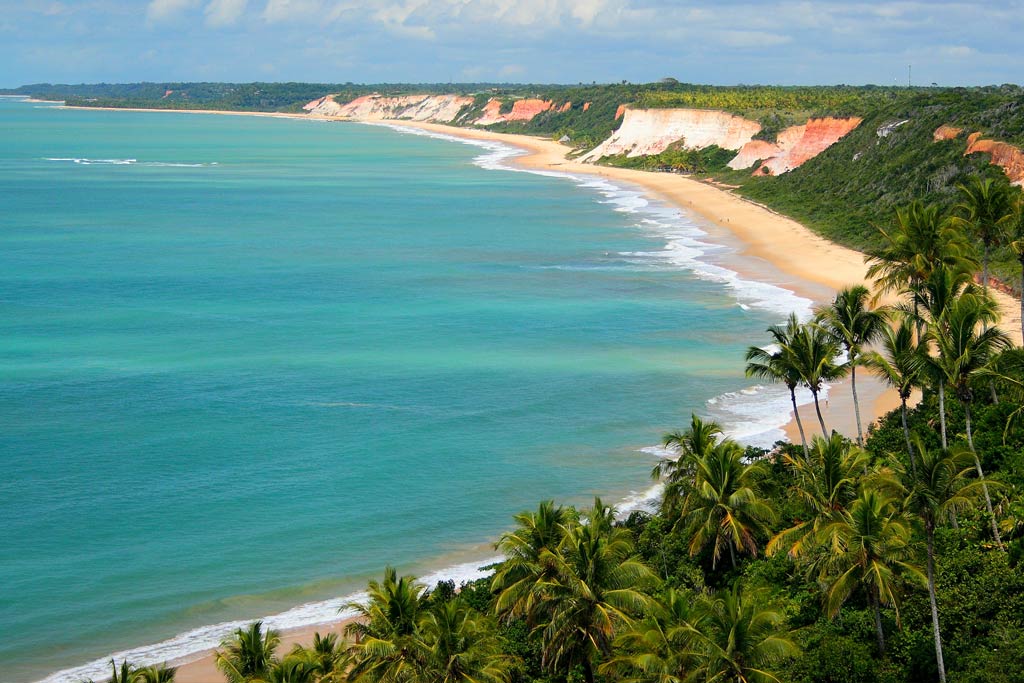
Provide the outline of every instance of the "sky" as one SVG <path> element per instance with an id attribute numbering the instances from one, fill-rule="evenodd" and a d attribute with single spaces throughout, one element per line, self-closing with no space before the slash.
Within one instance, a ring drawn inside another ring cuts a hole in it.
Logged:
<path id="1" fill-rule="evenodd" d="M 1024 2 L 884 2 L 679 0 L 0 0 L 0 88 L 40 82 L 71 83 L 156 81 L 298 81 L 335 83 L 434 82 L 650 82 L 669 76 L 685 82 L 716 84 L 906 84 L 909 75 L 915 85 L 978 85 L 1024 82 Z"/>

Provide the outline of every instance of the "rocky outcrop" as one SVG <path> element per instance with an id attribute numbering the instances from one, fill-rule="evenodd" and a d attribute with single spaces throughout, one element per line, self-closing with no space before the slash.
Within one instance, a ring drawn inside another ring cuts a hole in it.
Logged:
<path id="1" fill-rule="evenodd" d="M 964 156 L 975 153 L 984 153 L 990 155 L 991 163 L 1001 167 L 1013 185 L 1024 186 L 1024 152 L 1017 147 L 1004 142 L 982 139 L 980 132 L 975 132 L 968 136 L 968 145 Z"/>
<path id="2" fill-rule="evenodd" d="M 944 124 L 936 129 L 933 134 L 933 141 L 937 142 L 942 141 L 956 139 L 963 131 L 963 129 Z"/>
<path id="3" fill-rule="evenodd" d="M 328 95 L 319 99 L 309 102 L 302 108 L 314 116 L 330 117 L 341 116 L 342 105 L 336 102 L 333 95 Z"/>
<path id="4" fill-rule="evenodd" d="M 678 142 L 691 149 L 701 149 L 715 144 L 725 149 L 738 150 L 762 129 L 759 123 L 722 111 L 690 109 L 626 109 L 622 124 L 614 134 L 582 158 L 583 161 L 596 161 L 602 157 L 623 154 L 631 157 L 661 153 L 671 145 Z"/>
<path id="5" fill-rule="evenodd" d="M 759 162 L 772 158 L 783 152 L 777 144 L 761 140 L 751 140 L 743 145 L 738 154 L 728 164 L 729 167 L 735 170 L 750 168 Z"/>
<path id="6" fill-rule="evenodd" d="M 510 112 L 501 114 L 502 102 L 497 99 L 491 99 L 485 106 L 481 117 L 472 123 L 483 126 L 513 121 L 530 121 L 538 114 L 552 109 L 554 105 L 553 101 L 536 99 L 523 99 L 514 101 Z"/>
<path id="7" fill-rule="evenodd" d="M 858 126 L 863 119 L 857 117 L 841 118 L 826 117 L 809 119 L 806 124 L 790 127 L 782 131 L 777 137 L 778 154 L 764 160 L 754 173 L 763 174 L 778 175 L 797 168 L 830 147 Z"/>
<path id="8" fill-rule="evenodd" d="M 375 120 L 400 119 L 423 121 L 451 122 L 462 108 L 473 103 L 473 98 L 455 95 L 416 95 L 394 96 L 368 95 L 356 99 L 342 106 L 337 116 Z"/>
<path id="9" fill-rule="evenodd" d="M 787 128 L 779 133 L 775 143 L 752 139 L 761 129 L 760 124 L 737 115 L 715 110 L 685 109 L 626 109 L 622 124 L 612 136 L 581 158 L 585 162 L 594 162 L 605 156 L 624 154 L 630 157 L 659 154 L 673 144 L 680 144 L 689 149 L 701 149 L 714 145 L 723 149 L 738 150 L 738 154 L 727 164 L 734 169 L 750 168 L 760 161 L 756 174 L 775 175 L 789 171 L 825 150 L 860 124 L 861 118 L 815 118 L 804 124 Z"/>
<path id="10" fill-rule="evenodd" d="M 909 118 L 890 122 L 879 127 L 876 131 L 876 136 L 879 138 L 887 138 L 900 127 L 910 122 Z"/>

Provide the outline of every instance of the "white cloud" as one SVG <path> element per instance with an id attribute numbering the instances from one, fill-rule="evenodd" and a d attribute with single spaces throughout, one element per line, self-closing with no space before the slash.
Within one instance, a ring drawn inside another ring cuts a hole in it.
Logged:
<path id="1" fill-rule="evenodd" d="M 158 23 L 172 19 L 184 11 L 198 5 L 199 0 L 151 0 L 147 7 L 146 14 L 147 22 L 153 24 Z"/>
<path id="2" fill-rule="evenodd" d="M 212 0 L 205 9 L 206 21 L 207 25 L 213 27 L 227 26 L 235 24 L 244 12 L 248 4 L 248 0 Z"/>
<path id="3" fill-rule="evenodd" d="M 970 57 L 976 54 L 977 52 L 974 48 L 964 45 L 957 45 L 955 46 L 949 46 L 941 48 L 941 53 L 949 57 L 960 58 Z"/>
<path id="4" fill-rule="evenodd" d="M 326 12 L 322 0 L 268 0 L 263 13 L 264 19 L 270 23 L 311 20 L 321 21 Z"/>

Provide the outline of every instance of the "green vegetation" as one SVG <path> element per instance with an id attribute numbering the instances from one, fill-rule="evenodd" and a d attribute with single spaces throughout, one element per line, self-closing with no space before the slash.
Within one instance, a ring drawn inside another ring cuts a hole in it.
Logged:
<path id="1" fill-rule="evenodd" d="M 735 152 L 714 145 L 700 149 L 688 149 L 676 142 L 660 154 L 631 157 L 620 155 L 603 158 L 601 163 L 618 167 L 644 170 L 693 174 L 705 174 L 725 168 L 726 164 L 735 156 Z"/>
<path id="2" fill-rule="evenodd" d="M 228 683 L 597 683 L 777 683 L 1018 682 L 1024 663 L 1024 573 L 1017 564 L 1024 556 L 1024 422 L 1024 347 L 1014 347 L 999 329 L 988 290 L 972 281 L 980 264 L 974 249 L 939 208 L 917 202 L 905 207 L 872 256 L 876 288 L 897 292 L 899 305 L 874 309 L 864 287 L 845 288 L 808 323 L 794 318 L 767 331 L 772 347 L 752 347 L 746 356 L 748 375 L 809 390 L 859 369 L 876 375 L 899 390 L 902 406 L 849 437 L 829 429 L 816 405 L 820 433 L 795 444 L 780 442 L 770 451 L 743 447 L 723 435 L 719 426 L 692 415 L 689 428 L 666 434 L 663 441 L 679 455 L 659 462 L 651 475 L 665 486 L 656 512 L 634 512 L 624 520 L 599 499 L 583 511 L 546 501 L 514 518 L 516 526 L 496 543 L 505 557 L 490 577 L 459 587 L 443 582 L 431 590 L 390 568 L 368 587 L 368 601 L 354 605 L 360 618 L 346 627 L 347 640 L 317 635 L 312 645 L 278 653 L 280 637 L 257 622 L 225 639 L 215 658 Z M 1007 187 L 991 189 L 992 225 L 1019 222 L 1024 203 Z M 174 670 L 112 663 L 112 683 L 145 683 L 172 680 Z M 961 189 L 960 219 L 975 195 L 973 181 Z M 912 409 L 907 401 L 916 390 L 922 398 Z"/>

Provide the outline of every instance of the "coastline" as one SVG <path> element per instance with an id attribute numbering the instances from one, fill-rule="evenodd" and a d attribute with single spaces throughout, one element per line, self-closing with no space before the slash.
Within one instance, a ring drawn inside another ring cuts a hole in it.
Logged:
<path id="1" fill-rule="evenodd" d="M 566 159 L 569 147 L 553 141 L 529 136 L 494 132 L 419 122 L 383 120 L 361 122 L 413 128 L 458 138 L 498 142 L 523 150 L 527 153 L 508 162 L 531 170 L 595 176 L 623 182 L 640 187 L 657 199 L 699 215 L 736 237 L 740 242 L 739 257 L 762 261 L 792 279 L 780 284 L 819 304 L 825 303 L 832 292 L 845 285 L 863 282 L 866 269 L 861 254 L 828 241 L 796 222 L 718 187 L 682 176 L 589 165 Z M 886 390 L 875 380 L 864 375 L 858 385 L 866 423 L 899 404 L 893 392 Z M 835 386 L 827 408 L 823 407 L 829 425 L 848 435 L 856 434 L 848 389 L 842 383 Z M 183 683 L 214 683 L 221 679 L 213 664 L 212 650 L 191 656 L 192 661 L 180 665 L 177 680 Z M 196 113 L 319 121 L 349 121 L 299 114 L 197 110 L 130 109 L 81 107 L 114 111 Z M 340 632 L 351 619 L 341 619 L 333 623 L 287 630 L 282 634 L 282 652 L 290 649 L 293 643 L 310 644 L 314 632 Z M 1002 294 L 999 302 L 1005 316 L 1004 329 L 1019 334 L 1020 324 L 1016 301 Z M 818 428 L 812 407 L 800 411 L 809 436 Z M 796 426 L 791 417 L 786 432 L 791 434 Z M 820 267 L 827 262 L 827 270 Z"/>

